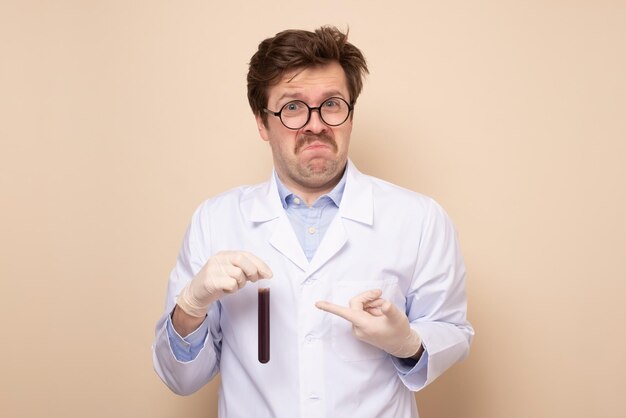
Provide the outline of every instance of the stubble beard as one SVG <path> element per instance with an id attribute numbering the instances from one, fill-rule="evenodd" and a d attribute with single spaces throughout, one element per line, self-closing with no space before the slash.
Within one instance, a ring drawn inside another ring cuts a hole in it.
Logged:
<path id="1" fill-rule="evenodd" d="M 297 163 L 296 169 L 304 185 L 311 188 L 316 188 L 323 187 L 334 180 L 339 174 L 342 156 L 338 154 L 338 147 L 336 141 L 329 135 L 324 133 L 317 135 L 305 134 L 300 137 L 296 143 L 294 152 L 297 157 L 301 150 L 308 145 L 314 142 L 319 142 L 330 147 L 332 152 L 335 156 L 335 158 L 316 157 L 311 159 L 304 166 Z"/>
<path id="2" fill-rule="evenodd" d="M 324 188 L 330 183 L 336 180 L 343 172 L 346 156 L 338 154 L 338 147 L 336 142 L 333 138 L 326 134 L 315 135 L 303 134 L 296 142 L 294 149 L 295 160 L 285 161 L 285 168 L 294 181 L 309 189 L 315 189 Z M 299 164 L 298 157 L 303 148 L 316 141 L 328 145 L 335 156 L 334 158 L 321 157 L 315 157 L 311 159 L 304 164 Z"/>

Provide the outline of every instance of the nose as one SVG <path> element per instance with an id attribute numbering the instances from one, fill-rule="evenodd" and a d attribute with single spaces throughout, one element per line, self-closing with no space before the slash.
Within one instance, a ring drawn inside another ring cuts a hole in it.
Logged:
<path id="1" fill-rule="evenodd" d="M 317 134 L 325 132 L 327 130 L 327 126 L 321 118 L 319 108 L 315 109 L 311 109 L 311 112 L 309 120 L 303 128 L 304 131 L 307 132 Z"/>

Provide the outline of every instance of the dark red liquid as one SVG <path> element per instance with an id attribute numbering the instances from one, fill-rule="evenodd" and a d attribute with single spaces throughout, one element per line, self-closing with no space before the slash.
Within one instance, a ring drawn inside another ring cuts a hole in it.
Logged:
<path id="1" fill-rule="evenodd" d="M 263 288 L 258 290 L 258 360 L 262 363 L 267 363 L 270 358 L 270 288 Z"/>

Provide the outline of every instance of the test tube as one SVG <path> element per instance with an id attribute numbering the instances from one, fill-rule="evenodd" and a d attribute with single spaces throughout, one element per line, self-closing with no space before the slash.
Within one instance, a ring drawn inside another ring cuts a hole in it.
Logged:
<path id="1" fill-rule="evenodd" d="M 259 362 L 264 364 L 268 362 L 270 358 L 270 295 L 269 280 L 262 280 L 257 281 L 258 285 L 258 358 Z"/>

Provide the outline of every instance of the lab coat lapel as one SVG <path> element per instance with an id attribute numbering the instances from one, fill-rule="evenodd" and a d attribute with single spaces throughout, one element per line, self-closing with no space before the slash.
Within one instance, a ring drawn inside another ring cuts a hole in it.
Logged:
<path id="1" fill-rule="evenodd" d="M 338 214 L 331 223 L 320 245 L 317 250 L 305 277 L 309 276 L 328 262 L 331 258 L 337 254 L 350 239 L 346 227 L 348 223 L 355 221 L 370 226 L 373 224 L 373 201 L 372 186 L 367 177 L 358 171 L 351 161 L 348 161 L 346 183 Z"/>
<path id="2" fill-rule="evenodd" d="M 266 183 L 257 189 L 254 190 L 244 206 L 249 214 L 249 219 L 254 223 L 272 222 L 273 230 L 269 239 L 269 243 L 297 266 L 305 272 L 309 266 L 309 263 L 294 232 L 291 224 L 281 203 L 274 175 L 272 175 L 270 182 Z"/>
<path id="3" fill-rule="evenodd" d="M 283 213 L 277 221 L 278 224 L 273 234 L 270 239 L 270 244 L 300 268 L 304 271 L 309 267 L 309 263 L 295 234 L 286 213 Z"/>
<path id="4" fill-rule="evenodd" d="M 337 214 L 329 226 L 311 262 L 310 267 L 305 276 L 304 279 L 308 277 L 330 260 L 334 255 L 338 253 L 348 240 L 348 238 L 342 218 Z"/>

